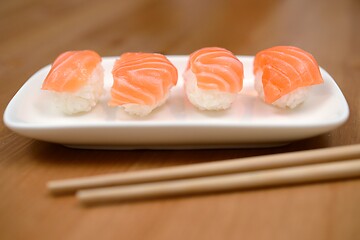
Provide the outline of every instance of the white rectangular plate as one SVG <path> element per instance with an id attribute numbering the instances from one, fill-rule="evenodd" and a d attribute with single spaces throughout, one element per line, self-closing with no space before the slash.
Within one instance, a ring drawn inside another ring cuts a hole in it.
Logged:
<path id="1" fill-rule="evenodd" d="M 93 148 L 175 148 L 222 147 L 273 146 L 318 135 L 329 131 L 339 126 L 347 120 L 349 113 L 349 109 L 345 98 L 333 79 L 325 70 L 321 69 L 321 73 L 324 79 L 324 84 L 313 86 L 307 100 L 294 110 L 280 109 L 266 104 L 259 99 L 253 86 L 254 78 L 252 72 L 253 56 L 237 56 L 244 64 L 245 77 L 243 89 L 229 110 L 214 112 L 201 111 L 192 106 L 184 95 L 182 74 L 186 66 L 188 56 L 168 56 L 169 60 L 177 67 L 179 74 L 178 85 L 173 88 L 169 99 L 165 104 L 145 118 L 132 117 L 117 109 L 108 107 L 109 91 L 112 84 L 111 70 L 116 57 L 103 57 L 103 65 L 105 69 L 105 86 L 106 92 L 100 102 L 91 112 L 70 116 L 61 113 L 51 104 L 51 100 L 45 91 L 40 90 L 42 83 L 50 69 L 50 65 L 43 68 L 33 75 L 22 87 L 13 98 L 7 107 L 4 114 L 4 123 L 11 129 L 21 135 L 40 140 L 62 144 L 74 147 Z"/>

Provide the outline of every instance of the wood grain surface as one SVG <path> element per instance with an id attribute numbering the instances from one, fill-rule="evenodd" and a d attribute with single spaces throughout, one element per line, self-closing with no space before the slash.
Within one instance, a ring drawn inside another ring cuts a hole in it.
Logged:
<path id="1" fill-rule="evenodd" d="M 276 45 L 295 45 L 312 53 L 321 65 L 333 76 L 349 103 L 351 115 L 346 124 L 331 132 L 314 138 L 298 141 L 284 147 L 261 149 L 163 151 L 140 150 L 128 151 L 76 150 L 58 145 L 34 140 L 17 135 L 0 123 L 0 239 L 223 239 L 360 239 L 360 179 L 228 193 L 125 203 L 85 208 L 80 206 L 73 196 L 53 197 L 46 192 L 45 185 L 49 180 L 116 172 L 121 172 L 233 158 L 360 143 L 360 99 L 358 93 L 360 89 L 360 2 L 356 0 L 253 1 L 189 0 L 106 0 L 98 1 L 73 0 L 54 1 L 36 0 L 0 0 L 0 106 L 1 118 L 8 103 L 16 92 L 35 71 L 52 62 L 57 55 L 63 51 L 77 49 L 93 49 L 103 56 L 115 56 L 127 51 L 139 51 L 160 52 L 166 54 L 188 54 L 199 48 L 207 46 L 220 46 L 228 49 L 239 55 L 254 55 L 257 51 Z"/>

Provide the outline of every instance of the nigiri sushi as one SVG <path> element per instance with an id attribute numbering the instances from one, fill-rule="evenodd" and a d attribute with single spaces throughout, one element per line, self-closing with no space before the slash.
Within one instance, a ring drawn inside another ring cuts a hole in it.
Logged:
<path id="1" fill-rule="evenodd" d="M 210 47 L 206 48 L 203 48 L 194 52 L 190 56 L 186 70 L 183 75 L 185 82 L 185 88 L 186 96 L 192 104 L 201 110 L 221 110 L 229 108 L 235 99 L 238 93 L 242 90 L 244 73 L 243 70 L 243 66 L 239 59 L 226 49 L 217 47 Z"/>
<path id="2" fill-rule="evenodd" d="M 66 114 L 72 114 L 89 111 L 97 104 L 103 92 L 104 70 L 101 64 L 101 57 L 96 52 L 89 50 L 83 50 L 81 51 L 70 51 L 63 53 L 57 57 L 52 66 L 50 71 L 42 84 L 42 90 L 47 90 L 53 93 L 55 105 Z"/>
<path id="3" fill-rule="evenodd" d="M 299 48 L 291 46 L 277 46 L 261 51 L 256 54 L 254 62 L 255 88 L 259 95 L 266 103 L 274 105 L 281 108 L 294 108 L 300 104 L 306 99 L 308 92 L 310 86 L 323 83 L 323 81 L 318 64 L 311 54 Z"/>
<path id="4" fill-rule="evenodd" d="M 164 55 L 156 53 L 123 53 L 115 63 L 112 70 L 112 73 L 114 81 L 111 90 L 111 98 L 109 102 L 109 106 L 119 106 L 131 115 L 141 116 L 145 116 L 164 103 L 167 99 L 171 88 L 177 84 L 178 77 L 177 70 L 175 67 Z"/>

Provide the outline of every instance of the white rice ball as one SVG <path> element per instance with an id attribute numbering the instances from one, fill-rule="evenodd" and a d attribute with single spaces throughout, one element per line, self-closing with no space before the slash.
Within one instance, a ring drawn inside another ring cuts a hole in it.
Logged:
<path id="1" fill-rule="evenodd" d="M 292 109 L 299 105 L 299 104 L 303 103 L 307 96 L 309 91 L 309 87 L 301 87 L 297 89 L 296 89 L 273 102 L 272 105 L 276 106 L 280 108 L 288 108 Z M 255 75 L 255 89 L 258 93 L 260 98 L 264 101 L 264 92 L 263 88 L 262 79 L 263 72 L 261 71 L 257 71 Z"/>
<path id="2" fill-rule="evenodd" d="M 86 112 L 91 110 L 97 103 L 101 97 L 103 92 L 104 78 L 104 70 L 100 63 L 99 63 L 93 71 L 86 85 L 82 87 L 76 92 L 57 92 L 53 91 L 55 106 L 63 112 L 70 115 L 81 112 Z"/>
<path id="3" fill-rule="evenodd" d="M 188 98 L 191 103 L 195 106 L 201 110 L 223 110 L 229 108 L 236 98 L 237 94 L 233 93 L 224 92 L 216 90 L 206 90 L 200 89 L 197 85 L 197 79 L 194 73 L 189 68 L 183 75 L 185 82 L 185 91 Z"/>
<path id="4" fill-rule="evenodd" d="M 169 93 L 167 93 L 162 100 L 157 103 L 158 104 L 151 105 L 147 105 L 131 103 L 124 104 L 120 106 L 123 110 L 129 114 L 134 116 L 143 117 L 147 115 L 152 112 L 155 108 L 159 107 L 164 104 L 167 100 L 169 96 Z"/>

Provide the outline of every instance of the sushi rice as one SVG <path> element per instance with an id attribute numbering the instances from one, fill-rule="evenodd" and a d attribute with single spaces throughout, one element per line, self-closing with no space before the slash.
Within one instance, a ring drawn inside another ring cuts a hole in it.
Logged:
<path id="1" fill-rule="evenodd" d="M 131 103 L 124 104 L 118 109 L 122 109 L 129 114 L 135 116 L 139 117 L 143 117 L 147 115 L 153 111 L 154 109 L 159 107 L 164 104 L 167 100 L 169 96 L 168 92 L 163 99 L 162 99 L 157 103 L 153 105 L 147 105 Z"/>
<path id="2" fill-rule="evenodd" d="M 201 110 L 223 110 L 229 108 L 234 101 L 237 95 L 236 93 L 225 92 L 217 90 L 203 90 L 197 86 L 197 80 L 195 74 L 189 68 L 183 75 L 184 79 L 186 79 L 185 90 L 187 96 L 190 102 L 195 106 Z"/>
<path id="3" fill-rule="evenodd" d="M 226 49 L 217 47 L 207 47 L 198 50 L 192 53 L 189 58 L 187 67 L 184 73 L 183 73 L 185 92 L 188 99 L 194 106 L 201 110 L 224 110 L 230 108 L 236 97 L 243 87 L 243 66 L 241 62 L 233 53 Z"/>
<path id="4" fill-rule="evenodd" d="M 84 112 L 90 111 L 97 103 L 101 97 L 103 92 L 104 78 L 104 70 L 100 62 L 95 68 L 92 73 L 86 84 L 79 89 L 75 92 L 63 92 L 51 91 L 54 101 L 55 106 L 64 113 L 69 115 Z"/>
<path id="5" fill-rule="evenodd" d="M 307 97 L 309 90 L 310 87 L 300 87 L 281 97 L 272 103 L 272 105 L 273 105 L 280 108 L 288 108 L 292 109 L 304 102 Z M 255 81 L 254 85 L 255 89 L 259 95 L 259 96 L 263 101 L 264 99 L 264 92 L 263 88 L 262 79 L 263 72 L 260 70 L 256 72 L 255 77 Z"/>

